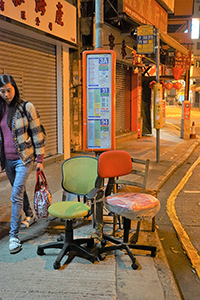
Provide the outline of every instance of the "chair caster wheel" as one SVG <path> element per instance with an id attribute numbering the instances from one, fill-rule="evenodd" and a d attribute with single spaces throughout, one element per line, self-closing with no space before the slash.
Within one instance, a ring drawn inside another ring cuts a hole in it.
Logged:
<path id="1" fill-rule="evenodd" d="M 134 270 L 138 269 L 138 265 L 135 263 L 131 265 L 132 269 Z"/>
<path id="2" fill-rule="evenodd" d="M 41 256 L 45 254 L 43 249 L 41 248 L 39 247 L 41 246 L 38 246 L 37 253 L 40 257 Z"/>
<path id="3" fill-rule="evenodd" d="M 87 242 L 87 247 L 90 248 L 94 246 L 94 239 L 92 239 Z"/>
<path id="4" fill-rule="evenodd" d="M 60 267 L 60 263 L 58 262 L 54 262 L 53 266 L 55 270 L 56 269 L 59 269 Z"/>
<path id="5" fill-rule="evenodd" d="M 96 260 L 95 256 L 94 255 L 93 257 L 90 258 L 90 260 L 93 264 Z"/>
<path id="6" fill-rule="evenodd" d="M 102 240 L 101 242 L 101 246 L 104 247 L 106 246 L 107 241 L 106 240 Z"/>
<path id="7" fill-rule="evenodd" d="M 64 241 L 64 240 L 62 236 L 59 236 L 57 239 L 58 242 Z"/>

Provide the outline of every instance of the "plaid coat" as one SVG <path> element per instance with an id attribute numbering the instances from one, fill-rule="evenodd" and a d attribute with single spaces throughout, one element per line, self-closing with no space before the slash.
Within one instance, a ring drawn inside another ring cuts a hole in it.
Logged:
<path id="1" fill-rule="evenodd" d="M 34 148 L 36 156 L 40 154 L 44 154 L 44 147 L 45 143 L 44 136 L 41 130 L 40 125 L 40 121 L 39 114 L 37 110 L 31 102 L 27 102 L 26 107 L 26 116 L 23 108 L 25 101 L 22 101 L 17 108 L 14 116 L 12 122 L 12 134 L 14 145 L 20 157 L 24 164 L 28 163 L 34 160 Z M 0 127 L 0 155 L 1 165 L 2 171 L 5 167 L 5 156 L 3 144 L 3 137 L 2 132 Z M 32 131 L 32 140 L 29 136 L 27 132 L 28 128 Z"/>

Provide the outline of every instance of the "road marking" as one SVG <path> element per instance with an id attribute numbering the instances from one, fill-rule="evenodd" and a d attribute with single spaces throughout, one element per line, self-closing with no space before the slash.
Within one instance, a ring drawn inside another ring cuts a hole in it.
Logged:
<path id="1" fill-rule="evenodd" d="M 181 130 L 181 128 L 180 127 L 175 125 L 175 124 L 165 121 L 166 124 L 170 125 L 179 130 Z"/>
<path id="2" fill-rule="evenodd" d="M 200 255 L 199 257 L 198 252 L 196 249 L 192 244 L 190 239 L 178 218 L 175 207 L 175 200 L 177 197 L 179 193 L 183 188 L 191 176 L 194 170 L 200 162 L 200 155 L 198 158 L 190 168 L 177 186 L 172 192 L 167 200 L 167 206 L 166 204 L 167 209 L 167 213 L 177 233 L 182 244 L 184 249 L 185 249 L 190 260 L 193 268 L 195 269 L 200 280 Z"/>
<path id="3" fill-rule="evenodd" d="M 175 158 L 177 155 L 178 154 L 175 154 L 171 157 L 170 158 L 171 160 Z"/>
<path id="4" fill-rule="evenodd" d="M 199 194 L 200 192 L 200 191 L 187 191 L 183 190 L 184 193 L 193 194 Z"/>

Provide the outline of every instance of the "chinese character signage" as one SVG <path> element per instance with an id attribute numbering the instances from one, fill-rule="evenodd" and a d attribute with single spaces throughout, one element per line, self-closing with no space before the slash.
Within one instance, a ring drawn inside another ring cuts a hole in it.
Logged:
<path id="1" fill-rule="evenodd" d="M 0 0 L 0 14 L 32 27 L 36 28 L 73 43 L 76 43 L 76 8 L 64 0 L 6 0 Z"/>
<path id="2" fill-rule="evenodd" d="M 163 95 L 162 84 L 158 83 L 156 83 L 153 88 L 154 104 L 154 128 L 158 129 L 162 129 L 163 123 L 163 113 L 162 115 L 163 110 L 162 103 L 163 99 Z"/>
<path id="3" fill-rule="evenodd" d="M 166 58 L 166 59 L 165 63 L 168 68 L 173 68 L 175 65 L 175 56 L 169 56 L 169 54 Z"/>
<path id="4" fill-rule="evenodd" d="M 167 31 L 168 13 L 155 1 L 157 0 L 123 0 L 123 12 L 127 13 L 130 17 L 144 24 L 149 24 L 154 25 L 165 33 L 167 33 Z"/>
<path id="5" fill-rule="evenodd" d="M 154 52 L 154 27 L 150 25 L 145 25 L 137 28 L 137 53 L 143 54 L 152 53 Z"/>
<path id="6" fill-rule="evenodd" d="M 191 52 L 190 50 L 188 55 L 189 56 L 187 56 L 183 54 L 179 51 L 176 50 L 175 53 L 175 67 L 180 67 L 187 70 L 190 70 L 191 64 Z"/>
<path id="7" fill-rule="evenodd" d="M 95 151 L 103 151 L 109 149 L 114 149 L 115 140 L 114 119 L 114 99 L 115 77 L 115 52 L 111 50 L 109 51 L 85 51 L 83 54 L 83 94 L 84 108 L 83 106 L 84 122 L 84 149 Z"/>

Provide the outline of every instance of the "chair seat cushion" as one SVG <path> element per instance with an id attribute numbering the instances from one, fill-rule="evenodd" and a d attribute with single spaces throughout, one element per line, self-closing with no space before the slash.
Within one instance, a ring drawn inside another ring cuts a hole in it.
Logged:
<path id="1" fill-rule="evenodd" d="M 146 219 L 153 218 L 159 210 L 160 208 L 160 203 L 158 199 L 151 195 L 143 193 L 118 193 L 105 198 L 105 206 L 108 210 L 132 220 L 138 220 L 138 219 L 142 220 Z"/>
<path id="2" fill-rule="evenodd" d="M 90 209 L 90 207 L 84 203 L 72 201 L 61 201 L 63 202 L 58 202 L 53 204 L 48 208 L 48 212 L 52 215 L 59 218 L 66 219 L 74 219 L 83 217 L 87 215 Z"/>

